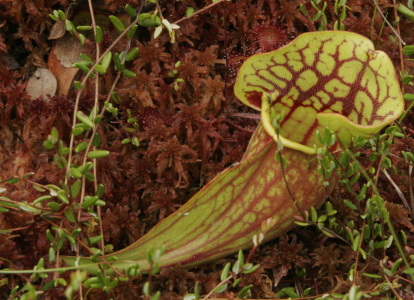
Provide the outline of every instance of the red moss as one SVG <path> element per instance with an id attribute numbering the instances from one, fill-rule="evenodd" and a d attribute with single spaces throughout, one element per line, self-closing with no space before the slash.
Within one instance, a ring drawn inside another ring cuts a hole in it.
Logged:
<path id="1" fill-rule="evenodd" d="M 278 246 L 270 247 L 266 248 L 266 255 L 263 259 L 261 265 L 265 268 L 273 268 L 274 277 L 274 284 L 277 285 L 281 279 L 281 278 L 285 276 L 291 268 L 296 267 L 304 267 L 308 262 L 309 264 L 309 259 L 304 257 L 305 252 L 303 248 L 305 244 L 301 243 L 296 243 L 297 239 L 296 235 L 291 235 L 292 239 L 289 244 L 289 235 L 285 235 L 281 237 L 280 236 Z"/>
<path id="2" fill-rule="evenodd" d="M 115 207 L 109 208 L 103 214 L 103 223 L 102 223 L 104 235 L 106 241 L 111 241 L 116 247 L 122 237 L 122 248 L 130 244 L 138 239 L 140 235 L 141 222 L 138 218 L 140 211 L 135 212 L 131 212 L 129 205 L 123 205 L 118 203 Z M 129 237 L 126 241 L 125 237 Z"/>
<path id="3" fill-rule="evenodd" d="M 169 63 L 172 61 L 171 55 L 165 52 L 165 48 L 162 46 L 158 40 L 153 40 L 145 44 L 141 44 L 140 42 L 137 42 L 137 46 L 139 50 L 138 58 L 135 60 L 134 65 L 136 70 L 140 70 L 144 67 L 148 67 L 145 69 L 153 73 L 159 74 L 161 72 L 161 68 L 162 64 Z"/>
<path id="4" fill-rule="evenodd" d="M 165 217 L 168 211 L 169 214 L 173 212 L 180 207 L 181 207 L 181 204 L 175 203 L 174 202 L 174 196 L 170 194 L 164 194 L 164 193 L 160 191 L 156 191 L 150 198 L 151 204 L 148 208 L 149 213 L 157 211 L 159 212 L 159 221 L 162 221 Z"/>
<path id="5" fill-rule="evenodd" d="M 162 172 L 168 168 L 178 175 L 175 180 L 176 187 L 186 187 L 188 184 L 188 169 L 187 167 L 189 162 L 195 162 L 196 156 L 197 158 L 197 153 L 189 148 L 188 145 L 184 145 L 180 144 L 176 136 L 171 139 L 163 142 L 159 142 L 155 145 L 151 146 L 150 153 L 151 153 L 150 157 L 154 157 L 157 162 L 158 178 L 162 178 L 161 177 Z"/>

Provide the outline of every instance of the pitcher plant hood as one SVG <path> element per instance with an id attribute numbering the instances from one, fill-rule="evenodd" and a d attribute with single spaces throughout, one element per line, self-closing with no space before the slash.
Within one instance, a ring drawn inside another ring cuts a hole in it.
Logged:
<path id="1" fill-rule="evenodd" d="M 234 89 L 235 96 L 248 106 L 261 111 L 262 123 L 268 133 L 277 141 L 270 112 L 270 108 L 286 116 L 281 124 L 280 137 L 284 146 L 314 155 L 314 144 L 318 144 L 315 132 L 320 131 L 327 127 L 334 131 L 342 147 L 346 148 L 350 146 L 353 136 L 361 135 L 365 137 L 373 136 L 382 128 L 397 118 L 404 110 L 404 102 L 400 91 L 398 79 L 392 62 L 384 52 L 375 50 L 374 46 L 370 40 L 358 34 L 344 31 L 305 32 L 289 44 L 270 53 L 253 55 L 241 66 Z"/>

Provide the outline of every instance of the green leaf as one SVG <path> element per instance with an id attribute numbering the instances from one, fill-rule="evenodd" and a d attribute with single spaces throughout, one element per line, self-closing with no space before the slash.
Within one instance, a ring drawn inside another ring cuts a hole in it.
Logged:
<path id="1" fill-rule="evenodd" d="M 85 199 L 81 206 L 84 210 L 85 209 L 93 205 L 97 202 L 99 198 L 95 196 L 85 196 Z"/>
<path id="2" fill-rule="evenodd" d="M 404 76 L 402 79 L 402 83 L 407 84 L 411 82 L 413 80 L 414 76 L 408 75 Z"/>
<path id="3" fill-rule="evenodd" d="M 402 242 L 405 244 L 407 244 L 407 237 L 406 233 L 402 230 L 399 232 L 401 232 L 402 238 Z"/>
<path id="4" fill-rule="evenodd" d="M 94 124 L 99 125 L 103 119 L 103 116 L 101 115 L 97 115 L 94 120 L 93 119 Z"/>
<path id="5" fill-rule="evenodd" d="M 156 27 L 161 25 L 161 22 L 159 17 L 156 17 L 155 20 L 153 18 L 149 18 L 138 22 L 139 25 L 143 27 Z"/>
<path id="6" fill-rule="evenodd" d="M 361 174 L 362 173 L 358 173 L 356 174 L 355 174 L 352 178 L 349 183 L 352 184 L 356 183 L 358 180 Z"/>
<path id="7" fill-rule="evenodd" d="M 97 150 L 95 151 L 91 151 L 88 153 L 88 157 L 91 159 L 98 158 L 102 158 L 106 157 L 110 155 L 110 152 L 106 150 Z"/>
<path id="8" fill-rule="evenodd" d="M 195 284 L 194 290 L 195 298 L 197 300 L 201 299 L 200 298 L 200 285 L 198 280 Z"/>
<path id="9" fill-rule="evenodd" d="M 224 284 L 220 286 L 213 290 L 213 293 L 222 293 L 227 289 L 228 285 L 227 282 L 226 284 Z"/>
<path id="10" fill-rule="evenodd" d="M 159 300 L 161 294 L 160 291 L 158 291 L 149 299 L 152 300 Z"/>
<path id="11" fill-rule="evenodd" d="M 136 9 L 134 9 L 128 4 L 126 4 L 125 9 L 125 10 L 129 16 L 130 15 L 131 17 L 135 17 L 137 14 L 135 10 Z"/>
<path id="12" fill-rule="evenodd" d="M 77 153 L 79 153 L 87 149 L 88 145 L 88 143 L 86 142 L 82 142 L 76 146 L 75 151 Z"/>
<path id="13" fill-rule="evenodd" d="M 130 61 L 134 59 L 138 53 L 139 51 L 138 47 L 136 47 L 132 49 L 126 56 L 125 61 Z"/>
<path id="14" fill-rule="evenodd" d="M 365 251 L 361 248 L 358 248 L 359 253 L 360 251 L 361 257 L 365 260 L 366 259 L 366 255 Z"/>
<path id="15" fill-rule="evenodd" d="M 230 267 L 231 267 L 231 263 L 227 263 L 225 267 L 223 268 L 220 279 L 222 280 L 220 281 L 224 281 L 229 275 Z"/>
<path id="16" fill-rule="evenodd" d="M 74 81 L 74 86 L 76 90 L 80 90 L 84 87 L 83 86 L 80 81 Z"/>
<path id="17" fill-rule="evenodd" d="M 94 126 L 93 122 L 89 119 L 90 118 L 81 111 L 78 111 L 77 113 L 77 117 L 82 123 L 91 128 Z"/>
<path id="18" fill-rule="evenodd" d="M 320 217 L 319 215 L 317 222 L 320 223 L 324 223 L 327 219 L 326 215 L 321 215 Z"/>
<path id="19" fill-rule="evenodd" d="M 186 17 L 188 17 L 194 14 L 195 10 L 193 7 L 188 7 L 186 11 Z"/>
<path id="20" fill-rule="evenodd" d="M 345 20 L 346 16 L 346 6 L 343 6 L 340 18 L 340 21 L 341 23 Z M 343 30 L 342 27 L 344 28 L 344 26 L 345 25 L 341 24 L 341 30 Z"/>
<path id="21" fill-rule="evenodd" d="M 20 178 L 16 177 L 14 177 L 8 180 L 7 181 L 8 184 L 14 184 L 20 181 Z"/>
<path id="22" fill-rule="evenodd" d="M 123 74 L 127 77 L 128 77 L 132 78 L 136 76 L 136 75 L 137 74 L 132 71 L 125 69 L 124 71 L 123 69 Z"/>
<path id="23" fill-rule="evenodd" d="M 113 59 L 115 66 L 115 70 L 120 70 L 120 67 L 121 61 L 119 53 L 115 53 Z M 114 94 L 113 92 L 112 96 Z M 115 99 L 114 101 L 116 102 Z"/>
<path id="24" fill-rule="evenodd" d="M 327 236 L 331 238 L 334 238 L 335 236 L 327 231 L 322 229 L 321 228 L 321 232 Z"/>
<path id="25" fill-rule="evenodd" d="M 77 178 L 78 178 L 78 179 L 82 177 L 83 174 L 76 168 L 72 167 L 71 167 L 70 171 L 71 170 L 72 177 Z"/>
<path id="26" fill-rule="evenodd" d="M 60 20 L 59 19 L 59 18 L 52 14 L 49 14 L 49 17 L 54 21 Z"/>
<path id="27" fill-rule="evenodd" d="M 70 222 L 75 223 L 76 221 L 75 215 L 74 214 L 73 209 L 69 208 L 66 208 L 64 212 L 64 213 L 66 217 Z"/>
<path id="28" fill-rule="evenodd" d="M 80 69 L 86 74 L 90 72 L 90 70 L 85 63 L 79 62 L 72 64 L 73 69 L 74 68 L 78 68 Z M 94 78 L 94 74 L 92 73 L 88 76 L 90 76 L 90 78 Z"/>
<path id="29" fill-rule="evenodd" d="M 50 135 L 56 139 L 57 141 L 59 137 L 59 136 L 58 132 L 56 128 L 52 128 L 51 131 Z"/>
<path id="30" fill-rule="evenodd" d="M 358 235 L 354 238 L 353 245 L 352 247 L 354 251 L 357 251 L 359 246 L 359 243 L 361 238 L 360 234 Z"/>
<path id="31" fill-rule="evenodd" d="M 61 20 L 65 20 L 66 18 L 65 14 L 62 10 L 58 10 L 57 13 L 59 17 Z"/>
<path id="32" fill-rule="evenodd" d="M 95 283 L 99 283 L 99 278 L 97 277 L 91 277 L 89 278 L 84 282 L 84 286 L 87 288 L 91 287 L 91 285 Z"/>
<path id="33" fill-rule="evenodd" d="M 306 16 L 307 16 L 307 13 L 305 8 L 303 4 L 300 4 L 300 9 L 303 15 Z"/>
<path id="34" fill-rule="evenodd" d="M 237 260 L 233 265 L 232 270 L 235 274 L 239 274 L 241 267 L 240 269 L 241 264 L 240 260 Z"/>
<path id="35" fill-rule="evenodd" d="M 382 277 L 383 276 L 374 274 L 366 273 L 361 273 L 365 276 L 371 278 L 379 279 L 382 278 Z"/>
<path id="36" fill-rule="evenodd" d="M 406 268 L 403 272 L 403 273 L 408 274 L 414 274 L 414 268 Z"/>
<path id="37" fill-rule="evenodd" d="M 103 58 L 101 63 L 103 68 L 107 69 L 109 68 L 112 57 L 112 53 L 110 52 L 108 52 Z"/>
<path id="38" fill-rule="evenodd" d="M 102 200 L 97 200 L 95 204 L 97 206 L 105 206 L 106 204 L 106 202 Z"/>
<path id="39" fill-rule="evenodd" d="M 96 196 L 99 198 L 101 198 L 102 197 L 104 193 L 105 187 L 103 184 L 100 184 L 99 183 L 98 188 L 96 192 Z"/>
<path id="40" fill-rule="evenodd" d="M 47 229 L 46 232 L 46 234 L 48 238 L 50 241 L 50 242 L 55 243 L 55 239 L 53 235 L 51 234 L 50 229 Z"/>
<path id="41" fill-rule="evenodd" d="M 86 54 L 82 53 L 80 55 L 83 60 L 82 63 L 85 63 L 87 65 L 92 65 L 93 63 L 92 59 Z"/>
<path id="42" fill-rule="evenodd" d="M 6 202 L 8 201 L 12 201 L 12 200 L 6 197 L 2 197 L 4 196 L 0 197 L 1 200 L 6 200 L 4 201 L 0 201 L 0 204 L 4 206 L 9 207 L 17 208 L 19 207 L 18 205 L 11 202 Z"/>
<path id="43" fill-rule="evenodd" d="M 84 35 L 80 33 L 79 36 L 80 42 L 83 46 L 84 45 L 85 39 L 86 39 Z"/>
<path id="44" fill-rule="evenodd" d="M 113 15 L 112 15 L 108 17 L 110 18 L 110 20 L 114 26 L 114 27 L 120 31 L 123 31 L 125 29 L 124 25 L 120 19 Z"/>
<path id="45" fill-rule="evenodd" d="M 342 166 L 345 167 L 349 165 L 350 159 L 351 159 L 348 151 L 346 150 L 340 154 L 340 156 L 339 160 Z"/>
<path id="46" fill-rule="evenodd" d="M 309 223 L 297 221 L 295 221 L 295 225 L 296 224 L 300 226 L 308 226 L 312 224 Z"/>
<path id="47" fill-rule="evenodd" d="M 414 46 L 412 45 L 407 45 L 403 47 L 403 54 L 407 55 L 410 56 L 408 55 L 413 55 L 414 53 Z"/>
<path id="48" fill-rule="evenodd" d="M 331 296 L 335 298 L 341 299 L 345 297 L 345 295 L 334 293 L 332 293 Z"/>
<path id="49" fill-rule="evenodd" d="M 97 235 L 99 236 L 89 237 L 89 242 L 87 239 L 86 239 L 88 246 L 90 241 L 90 245 L 91 245 L 95 244 L 102 240 L 103 236 L 101 235 Z"/>
<path id="50" fill-rule="evenodd" d="M 87 181 L 92 182 L 96 179 L 95 178 L 94 175 L 89 172 L 87 172 L 84 174 Z"/>
<path id="51" fill-rule="evenodd" d="M 103 35 L 102 30 L 100 26 L 96 26 L 96 33 L 95 40 L 97 44 L 98 42 L 98 44 L 102 42 Z"/>
<path id="52" fill-rule="evenodd" d="M 72 133 L 74 136 L 78 136 L 84 133 L 86 131 L 84 130 L 86 129 L 80 127 L 76 128 L 72 130 Z"/>
<path id="53" fill-rule="evenodd" d="M 352 203 L 351 202 L 347 200 L 343 200 L 344 204 L 348 207 L 353 210 L 357 210 L 357 206 Z"/>
<path id="54" fill-rule="evenodd" d="M 309 294 L 312 289 L 313 288 L 306 288 L 303 293 L 303 294 L 305 297 L 309 295 Z"/>
<path id="55" fill-rule="evenodd" d="M 291 287 L 286 287 L 288 288 L 283 288 L 282 291 L 290 297 L 295 298 L 300 298 L 298 294 L 295 293 L 293 288 Z"/>
<path id="56" fill-rule="evenodd" d="M 162 23 L 165 27 L 170 33 L 172 32 L 172 28 L 171 24 L 167 19 L 163 19 L 162 22 Z"/>
<path id="57" fill-rule="evenodd" d="M 28 203 L 19 203 L 18 205 L 21 210 L 32 213 L 37 214 L 43 213 L 42 212 L 42 210 L 36 208 L 27 204 Z"/>
<path id="58" fill-rule="evenodd" d="M 233 287 L 237 287 L 240 283 L 241 282 L 241 278 L 237 278 L 239 279 L 235 280 L 234 284 L 233 282 Z"/>
<path id="59" fill-rule="evenodd" d="M 138 147 L 140 145 L 139 140 L 137 137 L 135 137 L 132 139 L 132 143 L 133 145 Z"/>
<path id="60" fill-rule="evenodd" d="M 318 219 L 318 216 L 315 208 L 313 207 L 311 207 L 311 218 L 312 222 L 316 223 Z"/>
<path id="61" fill-rule="evenodd" d="M 63 191 L 58 192 L 57 197 L 59 200 L 66 204 L 69 204 L 69 201 L 65 193 L 65 191 L 61 190 Z"/>
<path id="62" fill-rule="evenodd" d="M 70 20 L 66 19 L 65 20 L 65 26 L 66 30 L 70 32 L 70 31 L 75 32 L 76 32 L 76 28 L 75 28 L 73 23 Z"/>
<path id="63" fill-rule="evenodd" d="M 244 270 L 243 269 L 242 273 L 247 274 L 253 273 L 255 271 L 260 267 L 260 264 L 253 266 L 248 269 L 245 269 L 245 268 L 247 264 L 246 264 L 243 266 Z"/>
<path id="64" fill-rule="evenodd" d="M 397 262 L 396 260 L 392 266 L 391 271 L 392 275 L 393 274 L 398 270 L 398 268 L 400 265 L 402 261 L 401 257 L 399 260 L 398 258 Z"/>
<path id="65" fill-rule="evenodd" d="M 148 298 L 150 295 L 150 284 L 147 280 L 147 283 L 146 281 L 143 287 L 143 292 Z"/>
<path id="66" fill-rule="evenodd" d="M 393 236 L 391 235 L 390 235 L 386 242 L 384 246 L 386 250 L 387 249 L 390 248 L 392 244 L 393 240 Z"/>
<path id="67" fill-rule="evenodd" d="M 71 196 L 72 198 L 76 198 L 78 195 L 81 189 L 81 181 L 79 180 L 77 180 L 72 184 L 71 189 Z"/>
<path id="68" fill-rule="evenodd" d="M 317 21 L 320 17 L 322 13 L 323 12 L 319 10 L 316 15 L 312 18 L 312 22 L 313 22 Z"/>
<path id="69" fill-rule="evenodd" d="M 47 200 L 53 198 L 49 195 L 44 195 L 46 196 L 42 196 L 36 199 L 35 200 L 33 203 L 33 205 L 37 205 L 36 204 L 41 202 L 45 200 Z"/>
<path id="70" fill-rule="evenodd" d="M 237 298 L 243 298 L 248 291 L 253 287 L 253 285 L 249 285 L 245 287 L 238 293 Z"/>
<path id="71" fill-rule="evenodd" d="M 240 265 L 244 265 L 244 255 L 242 250 L 239 250 L 238 255 L 238 260 L 240 261 Z"/>
<path id="72" fill-rule="evenodd" d="M 77 26 L 77 30 L 90 30 L 93 28 L 90 26 Z"/>
<path id="73" fill-rule="evenodd" d="M 101 65 L 99 65 L 99 64 L 95 66 L 95 70 L 100 74 L 102 75 L 106 73 L 106 69 Z"/>
<path id="74" fill-rule="evenodd" d="M 132 39 L 134 36 L 138 27 L 138 25 L 133 25 L 128 32 L 127 37 L 128 39 Z"/>
<path id="75" fill-rule="evenodd" d="M 403 95 L 404 100 L 409 101 L 414 101 L 414 94 L 406 93 Z"/>
<path id="76" fill-rule="evenodd" d="M 81 231 L 81 229 L 79 228 L 76 229 L 72 231 L 72 236 L 74 237 L 78 236 Z"/>
<path id="77" fill-rule="evenodd" d="M 54 148 L 54 146 L 52 142 L 47 140 L 47 142 L 46 140 L 43 144 L 44 148 L 48 149 L 50 150 Z"/>
<path id="78" fill-rule="evenodd" d="M 99 133 L 95 133 L 95 135 L 93 139 L 93 143 L 92 143 L 94 147 L 99 147 L 101 142 L 101 138 Z"/>
<path id="79" fill-rule="evenodd" d="M 57 280 L 53 279 L 51 280 L 43 286 L 42 291 L 46 292 L 47 291 L 51 289 L 54 285 L 56 281 Z M 55 260 L 50 260 L 50 259 L 49 257 L 49 261 L 53 261 Z"/>

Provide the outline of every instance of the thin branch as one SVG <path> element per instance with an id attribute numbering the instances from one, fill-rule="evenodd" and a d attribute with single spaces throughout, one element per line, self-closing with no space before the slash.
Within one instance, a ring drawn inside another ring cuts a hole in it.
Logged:
<path id="1" fill-rule="evenodd" d="M 181 22 L 191 18 L 203 12 L 204 12 L 209 9 L 225 1 L 226 0 L 218 0 L 218 1 L 211 4 L 199 10 L 190 16 L 182 18 L 177 21 L 173 23 L 176 24 L 177 24 Z"/>

